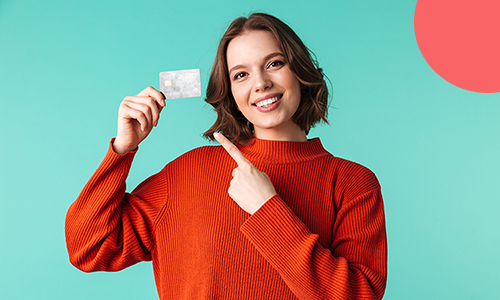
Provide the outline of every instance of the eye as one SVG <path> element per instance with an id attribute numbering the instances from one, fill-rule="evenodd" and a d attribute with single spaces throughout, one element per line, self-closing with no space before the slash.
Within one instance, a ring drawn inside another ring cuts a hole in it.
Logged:
<path id="1" fill-rule="evenodd" d="M 243 72 L 239 72 L 241 73 L 238 73 L 233 77 L 234 79 L 235 80 L 243 78 L 246 74 Z"/>
<path id="2" fill-rule="evenodd" d="M 284 62 L 279 60 L 275 60 L 277 61 L 272 61 L 268 66 L 268 68 L 272 67 L 276 67 L 283 66 L 284 64 Z"/>

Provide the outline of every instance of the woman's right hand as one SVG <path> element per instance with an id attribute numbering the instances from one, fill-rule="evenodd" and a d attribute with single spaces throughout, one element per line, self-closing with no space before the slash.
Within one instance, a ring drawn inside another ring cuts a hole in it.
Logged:
<path id="1" fill-rule="evenodd" d="M 161 110 L 166 106 L 165 99 L 162 93 L 152 87 L 148 87 L 135 96 L 128 96 L 124 98 L 119 107 L 117 135 L 113 144 L 113 150 L 118 154 L 123 154 L 127 152 L 135 150 L 138 146 L 148 135 L 151 131 L 153 127 L 157 125 Z"/>

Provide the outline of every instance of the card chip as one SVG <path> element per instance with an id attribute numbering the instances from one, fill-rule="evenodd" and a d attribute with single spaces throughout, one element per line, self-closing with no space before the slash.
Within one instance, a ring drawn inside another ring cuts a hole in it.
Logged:
<path id="1" fill-rule="evenodd" d="M 170 80 L 166 80 L 164 83 L 165 86 L 171 86 L 171 81 Z"/>

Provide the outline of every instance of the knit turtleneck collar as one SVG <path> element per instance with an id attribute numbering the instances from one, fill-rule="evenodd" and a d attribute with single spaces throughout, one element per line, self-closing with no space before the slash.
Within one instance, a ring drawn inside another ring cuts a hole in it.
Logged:
<path id="1" fill-rule="evenodd" d="M 265 162 L 266 164 L 270 164 L 293 163 L 306 161 L 330 154 L 323 148 L 319 138 L 314 138 L 305 142 L 276 141 L 254 138 L 244 145 L 237 145 L 241 152 L 252 162 Z"/>

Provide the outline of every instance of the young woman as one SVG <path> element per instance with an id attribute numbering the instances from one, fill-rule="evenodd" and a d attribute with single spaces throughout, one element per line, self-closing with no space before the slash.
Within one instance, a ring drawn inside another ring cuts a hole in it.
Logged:
<path id="1" fill-rule="evenodd" d="M 83 271 L 118 271 L 138 262 L 152 260 L 159 299 L 381 299 L 385 290 L 387 271 L 387 248 L 384 213 L 380 187 L 374 174 L 361 165 L 333 156 L 323 148 L 318 137 L 308 140 L 306 136 L 311 126 L 326 118 L 328 92 L 321 71 L 313 61 L 307 48 L 289 27 L 273 16 L 257 13 L 233 21 L 220 42 L 207 90 L 207 100 L 215 109 L 219 118 L 205 134 L 206 138 L 218 140 L 222 146 L 204 146 L 188 152 L 168 164 L 158 173 L 145 180 L 131 193 L 125 193 L 125 181 L 138 145 L 156 125 L 165 101 L 161 93 L 150 87 L 132 97 L 126 97 L 120 105 L 117 137 L 111 141 L 107 155 L 68 212 L 66 222 L 67 244 L 71 263 Z"/>

